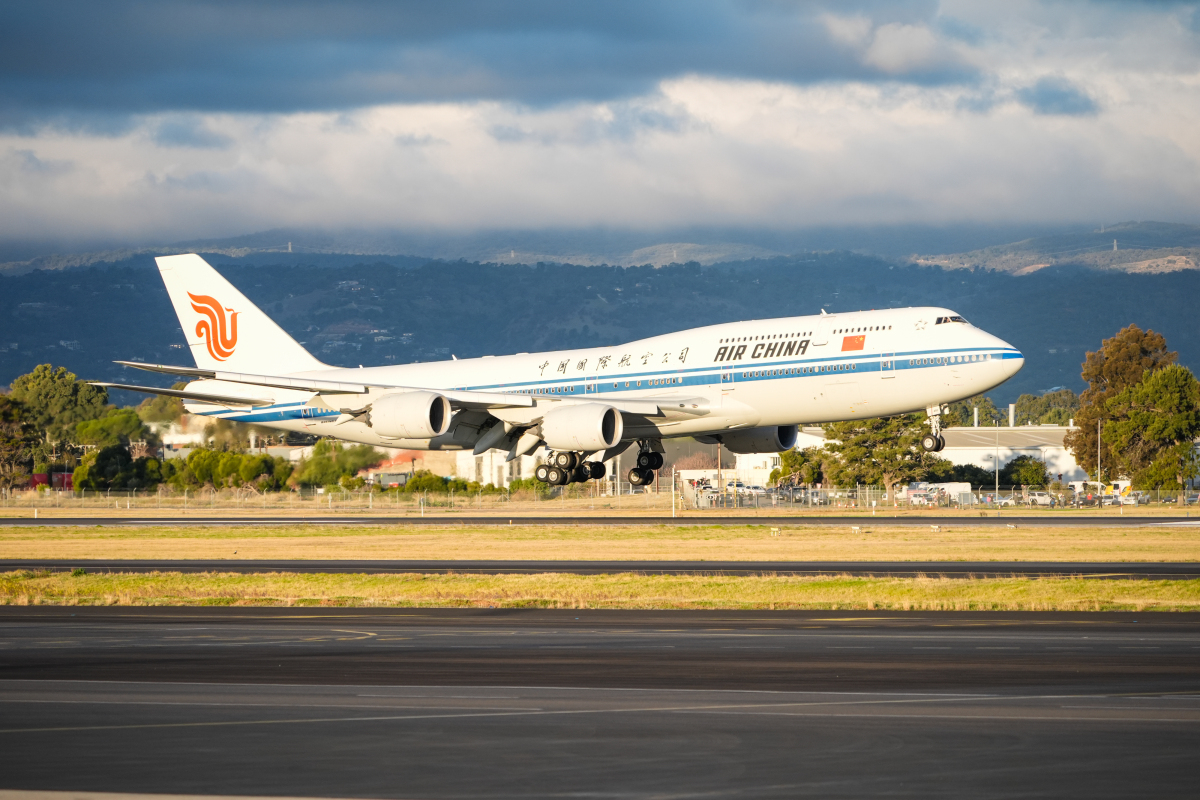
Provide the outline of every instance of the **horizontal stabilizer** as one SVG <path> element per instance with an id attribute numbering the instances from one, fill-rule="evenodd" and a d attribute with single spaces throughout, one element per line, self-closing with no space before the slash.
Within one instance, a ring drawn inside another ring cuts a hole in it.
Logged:
<path id="1" fill-rule="evenodd" d="M 257 398 L 237 397 L 185 390 L 168 389 L 92 381 L 92 385 L 115 389 L 175 397 L 187 400 L 225 406 L 251 407 L 272 405 L 275 400 L 268 398 Z"/>

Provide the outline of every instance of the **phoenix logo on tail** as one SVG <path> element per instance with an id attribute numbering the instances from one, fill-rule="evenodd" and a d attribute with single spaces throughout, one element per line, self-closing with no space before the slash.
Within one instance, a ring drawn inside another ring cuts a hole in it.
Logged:
<path id="1" fill-rule="evenodd" d="M 238 313 L 229 308 L 224 308 L 214 297 L 203 295 L 195 295 L 189 292 L 187 296 L 191 299 L 193 310 L 205 317 L 196 324 L 196 334 L 204 340 L 210 355 L 217 361 L 224 361 L 233 354 L 237 341 L 237 319 Z M 228 322 L 225 312 L 229 312 Z"/>

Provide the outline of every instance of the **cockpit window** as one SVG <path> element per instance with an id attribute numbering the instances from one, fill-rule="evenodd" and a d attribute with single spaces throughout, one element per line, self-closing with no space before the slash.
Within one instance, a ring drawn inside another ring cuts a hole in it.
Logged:
<path id="1" fill-rule="evenodd" d="M 956 316 L 950 316 L 938 317 L 935 324 L 952 323 L 960 323 L 969 324 L 963 317 L 955 315 Z"/>

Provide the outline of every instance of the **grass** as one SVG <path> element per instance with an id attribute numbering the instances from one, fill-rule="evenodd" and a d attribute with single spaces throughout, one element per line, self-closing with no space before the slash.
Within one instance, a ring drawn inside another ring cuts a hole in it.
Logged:
<path id="1" fill-rule="evenodd" d="M 965 520 L 941 522 L 941 531 L 863 522 L 857 534 L 847 527 L 788 525 L 775 537 L 766 526 L 615 526 L 599 524 L 525 527 L 519 526 L 474 526 L 450 523 L 436 527 L 411 527 L 368 524 L 324 526 L 295 523 L 268 526 L 152 527 L 0 528 L 0 559 L 461 559 L 628 560 L 1067 561 L 1195 561 L 1200 559 L 1200 528 L 1057 528 L 1025 527 L 973 527 Z"/>
<path id="2" fill-rule="evenodd" d="M 654 576 L 631 573 L 585 576 L 554 573 L 531 575 L 478 575 L 244 574 L 221 573 L 87 574 L 12 572 L 0 574 L 0 605 L 332 606 L 665 609 L 960 610 L 1035 611 L 1200 611 L 1200 580 L 1171 581 L 1091 580 L 1072 578 L 949 579 L 933 576 L 908 579 L 838 576 Z"/>

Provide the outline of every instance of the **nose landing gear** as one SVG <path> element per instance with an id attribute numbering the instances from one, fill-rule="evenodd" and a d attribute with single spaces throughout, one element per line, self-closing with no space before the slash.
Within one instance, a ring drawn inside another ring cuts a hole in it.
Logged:
<path id="1" fill-rule="evenodd" d="M 921 441 L 921 448 L 927 452 L 939 452 L 945 448 L 945 439 L 941 434 L 941 423 L 942 405 L 927 407 L 927 414 L 929 418 L 931 429 L 931 433 L 924 436 Z"/>

